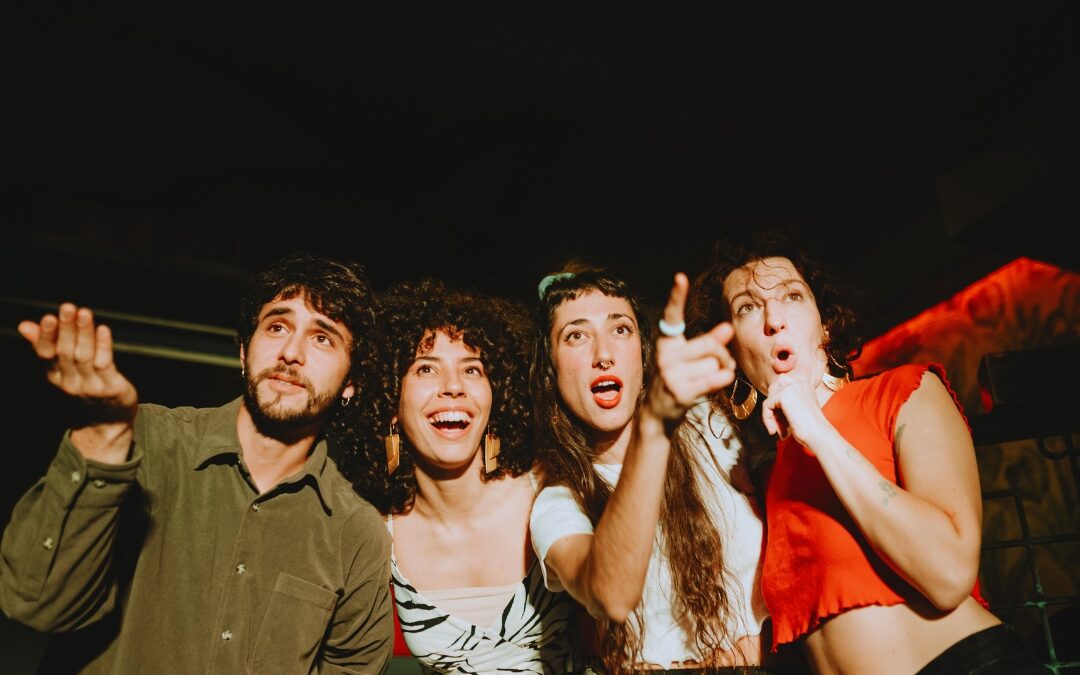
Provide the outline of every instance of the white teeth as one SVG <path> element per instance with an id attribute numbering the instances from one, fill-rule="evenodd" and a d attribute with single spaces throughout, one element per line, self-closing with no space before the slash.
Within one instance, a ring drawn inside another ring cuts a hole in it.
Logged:
<path id="1" fill-rule="evenodd" d="M 442 411 L 434 414 L 428 417 L 429 423 L 467 422 L 471 422 L 471 415 L 465 411 L 457 410 L 452 411 Z"/>
<path id="2" fill-rule="evenodd" d="M 602 380 L 598 382 L 594 386 L 598 387 L 607 386 L 615 386 L 615 381 L 611 380 Z"/>

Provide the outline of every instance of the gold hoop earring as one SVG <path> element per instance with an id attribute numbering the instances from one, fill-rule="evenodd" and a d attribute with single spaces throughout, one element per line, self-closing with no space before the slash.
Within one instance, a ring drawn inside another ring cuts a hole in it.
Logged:
<path id="1" fill-rule="evenodd" d="M 500 453 L 501 446 L 501 442 L 499 438 L 489 430 L 485 435 L 483 445 L 484 457 L 483 455 L 484 473 L 489 474 L 498 469 L 498 457 Z"/>
<path id="2" fill-rule="evenodd" d="M 832 353 L 829 347 L 831 340 L 828 328 L 823 326 L 823 339 L 821 347 L 827 357 L 826 369 L 821 378 L 823 385 L 831 391 L 836 392 L 846 384 L 849 380 L 847 369 L 843 367 Z M 837 377 L 830 372 L 830 367 L 835 367 L 836 371 L 843 373 L 843 377 Z"/>
<path id="3" fill-rule="evenodd" d="M 385 437 L 385 445 L 388 473 L 388 475 L 392 475 L 398 467 L 400 463 L 400 437 L 397 432 L 395 422 L 391 420 L 390 429 L 390 434 Z"/>
<path id="4" fill-rule="evenodd" d="M 849 377 L 847 373 L 847 369 L 843 367 L 827 348 L 824 349 L 828 360 L 826 370 L 821 377 L 821 381 L 825 387 L 834 392 L 838 391 L 841 388 L 849 381 Z M 845 373 L 842 377 L 837 377 L 830 372 L 830 366 L 833 366 L 839 372 Z"/>
<path id="5" fill-rule="evenodd" d="M 749 388 L 749 392 L 745 399 L 740 403 L 735 403 L 735 396 L 739 382 L 743 380 L 742 376 L 737 376 L 728 399 L 734 415 L 738 420 L 745 420 L 750 416 L 756 406 L 758 397 L 758 393 L 755 387 L 747 381 L 746 383 Z"/>

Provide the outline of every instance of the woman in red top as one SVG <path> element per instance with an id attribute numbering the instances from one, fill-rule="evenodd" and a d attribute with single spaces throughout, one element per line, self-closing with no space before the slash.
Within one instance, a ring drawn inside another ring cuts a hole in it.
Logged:
<path id="1" fill-rule="evenodd" d="M 756 249 L 732 250 L 698 278 L 688 307 L 691 333 L 730 319 L 736 331 L 730 346 L 739 368 L 739 378 L 723 399 L 736 418 L 748 419 L 756 404 L 767 432 L 778 437 L 777 455 L 766 489 L 767 538 L 762 587 L 773 620 L 774 646 L 801 638 L 813 669 L 823 673 L 1008 673 L 1046 672 L 1017 638 L 983 604 L 976 588 L 981 536 L 981 498 L 973 445 L 965 420 L 939 367 L 905 366 L 865 380 L 849 381 L 848 358 L 859 351 L 851 332 L 853 314 L 834 298 L 834 289 L 814 263 L 787 243 L 762 241 Z"/>

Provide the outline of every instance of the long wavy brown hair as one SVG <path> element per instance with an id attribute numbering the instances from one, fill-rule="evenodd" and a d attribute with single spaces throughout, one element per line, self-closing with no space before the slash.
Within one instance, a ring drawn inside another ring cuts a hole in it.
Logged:
<path id="1" fill-rule="evenodd" d="M 635 315 L 642 339 L 642 363 L 647 382 L 638 398 L 644 395 L 650 373 L 652 350 L 652 321 L 644 318 L 640 302 L 626 283 L 604 271 L 574 263 L 544 289 L 536 317 L 536 336 L 530 381 L 537 424 L 537 452 L 548 484 L 565 485 L 595 527 L 613 491 L 592 466 L 598 456 L 594 430 L 577 418 L 561 399 L 558 391 L 550 336 L 557 307 L 592 291 L 627 300 Z M 726 574 L 721 538 L 704 505 L 698 485 L 698 453 L 692 451 L 693 436 L 680 427 L 673 440 L 660 514 L 661 544 L 670 569 L 680 623 L 687 623 L 706 664 L 722 664 L 722 655 L 729 640 L 725 620 L 731 607 L 724 581 Z M 634 663 L 640 661 L 644 635 L 643 609 L 641 604 L 635 610 L 637 631 L 630 621 L 622 623 L 598 619 L 600 655 L 609 674 L 620 675 L 634 672 Z"/>
<path id="2" fill-rule="evenodd" d="M 389 432 L 391 419 L 398 411 L 402 380 L 420 348 L 429 349 L 434 342 L 434 332 L 441 331 L 479 352 L 492 390 L 492 406 L 487 429 L 499 437 L 502 445 L 496 470 L 481 476 L 485 481 L 508 475 L 517 476 L 533 467 L 534 459 L 531 406 L 528 389 L 528 357 L 532 327 L 526 310 L 515 302 L 450 288 L 436 279 L 397 285 L 380 297 L 375 345 L 375 360 L 354 369 L 353 377 L 360 390 L 360 404 L 344 409 L 344 421 L 331 439 L 335 443 L 341 470 L 360 494 L 384 514 L 407 512 L 412 506 L 417 490 L 412 446 L 407 434 L 401 433 L 400 464 L 393 474 L 387 472 L 384 438 Z"/>

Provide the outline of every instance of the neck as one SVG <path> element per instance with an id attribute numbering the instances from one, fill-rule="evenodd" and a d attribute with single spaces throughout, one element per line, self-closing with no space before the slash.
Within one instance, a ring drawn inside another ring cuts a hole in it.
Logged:
<path id="1" fill-rule="evenodd" d="M 515 488 L 516 479 L 506 476 L 496 480 L 484 481 L 480 476 L 481 454 L 477 451 L 472 462 L 464 468 L 451 471 L 424 466 L 417 462 L 415 469 L 417 490 L 412 512 L 429 520 L 448 522 L 461 522 L 474 516 L 496 512 L 504 491 Z"/>
<path id="2" fill-rule="evenodd" d="M 606 464 L 622 464 L 631 439 L 634 420 L 633 416 L 622 428 L 608 432 L 594 431 L 593 440 L 596 462 Z"/>
<path id="3" fill-rule="evenodd" d="M 268 435 L 259 429 L 245 404 L 240 407 L 237 423 L 237 427 L 243 458 L 252 479 L 260 494 L 265 493 L 286 478 L 300 471 L 307 459 L 316 440 L 321 423 L 312 425 L 289 434 L 280 434 Z"/>

